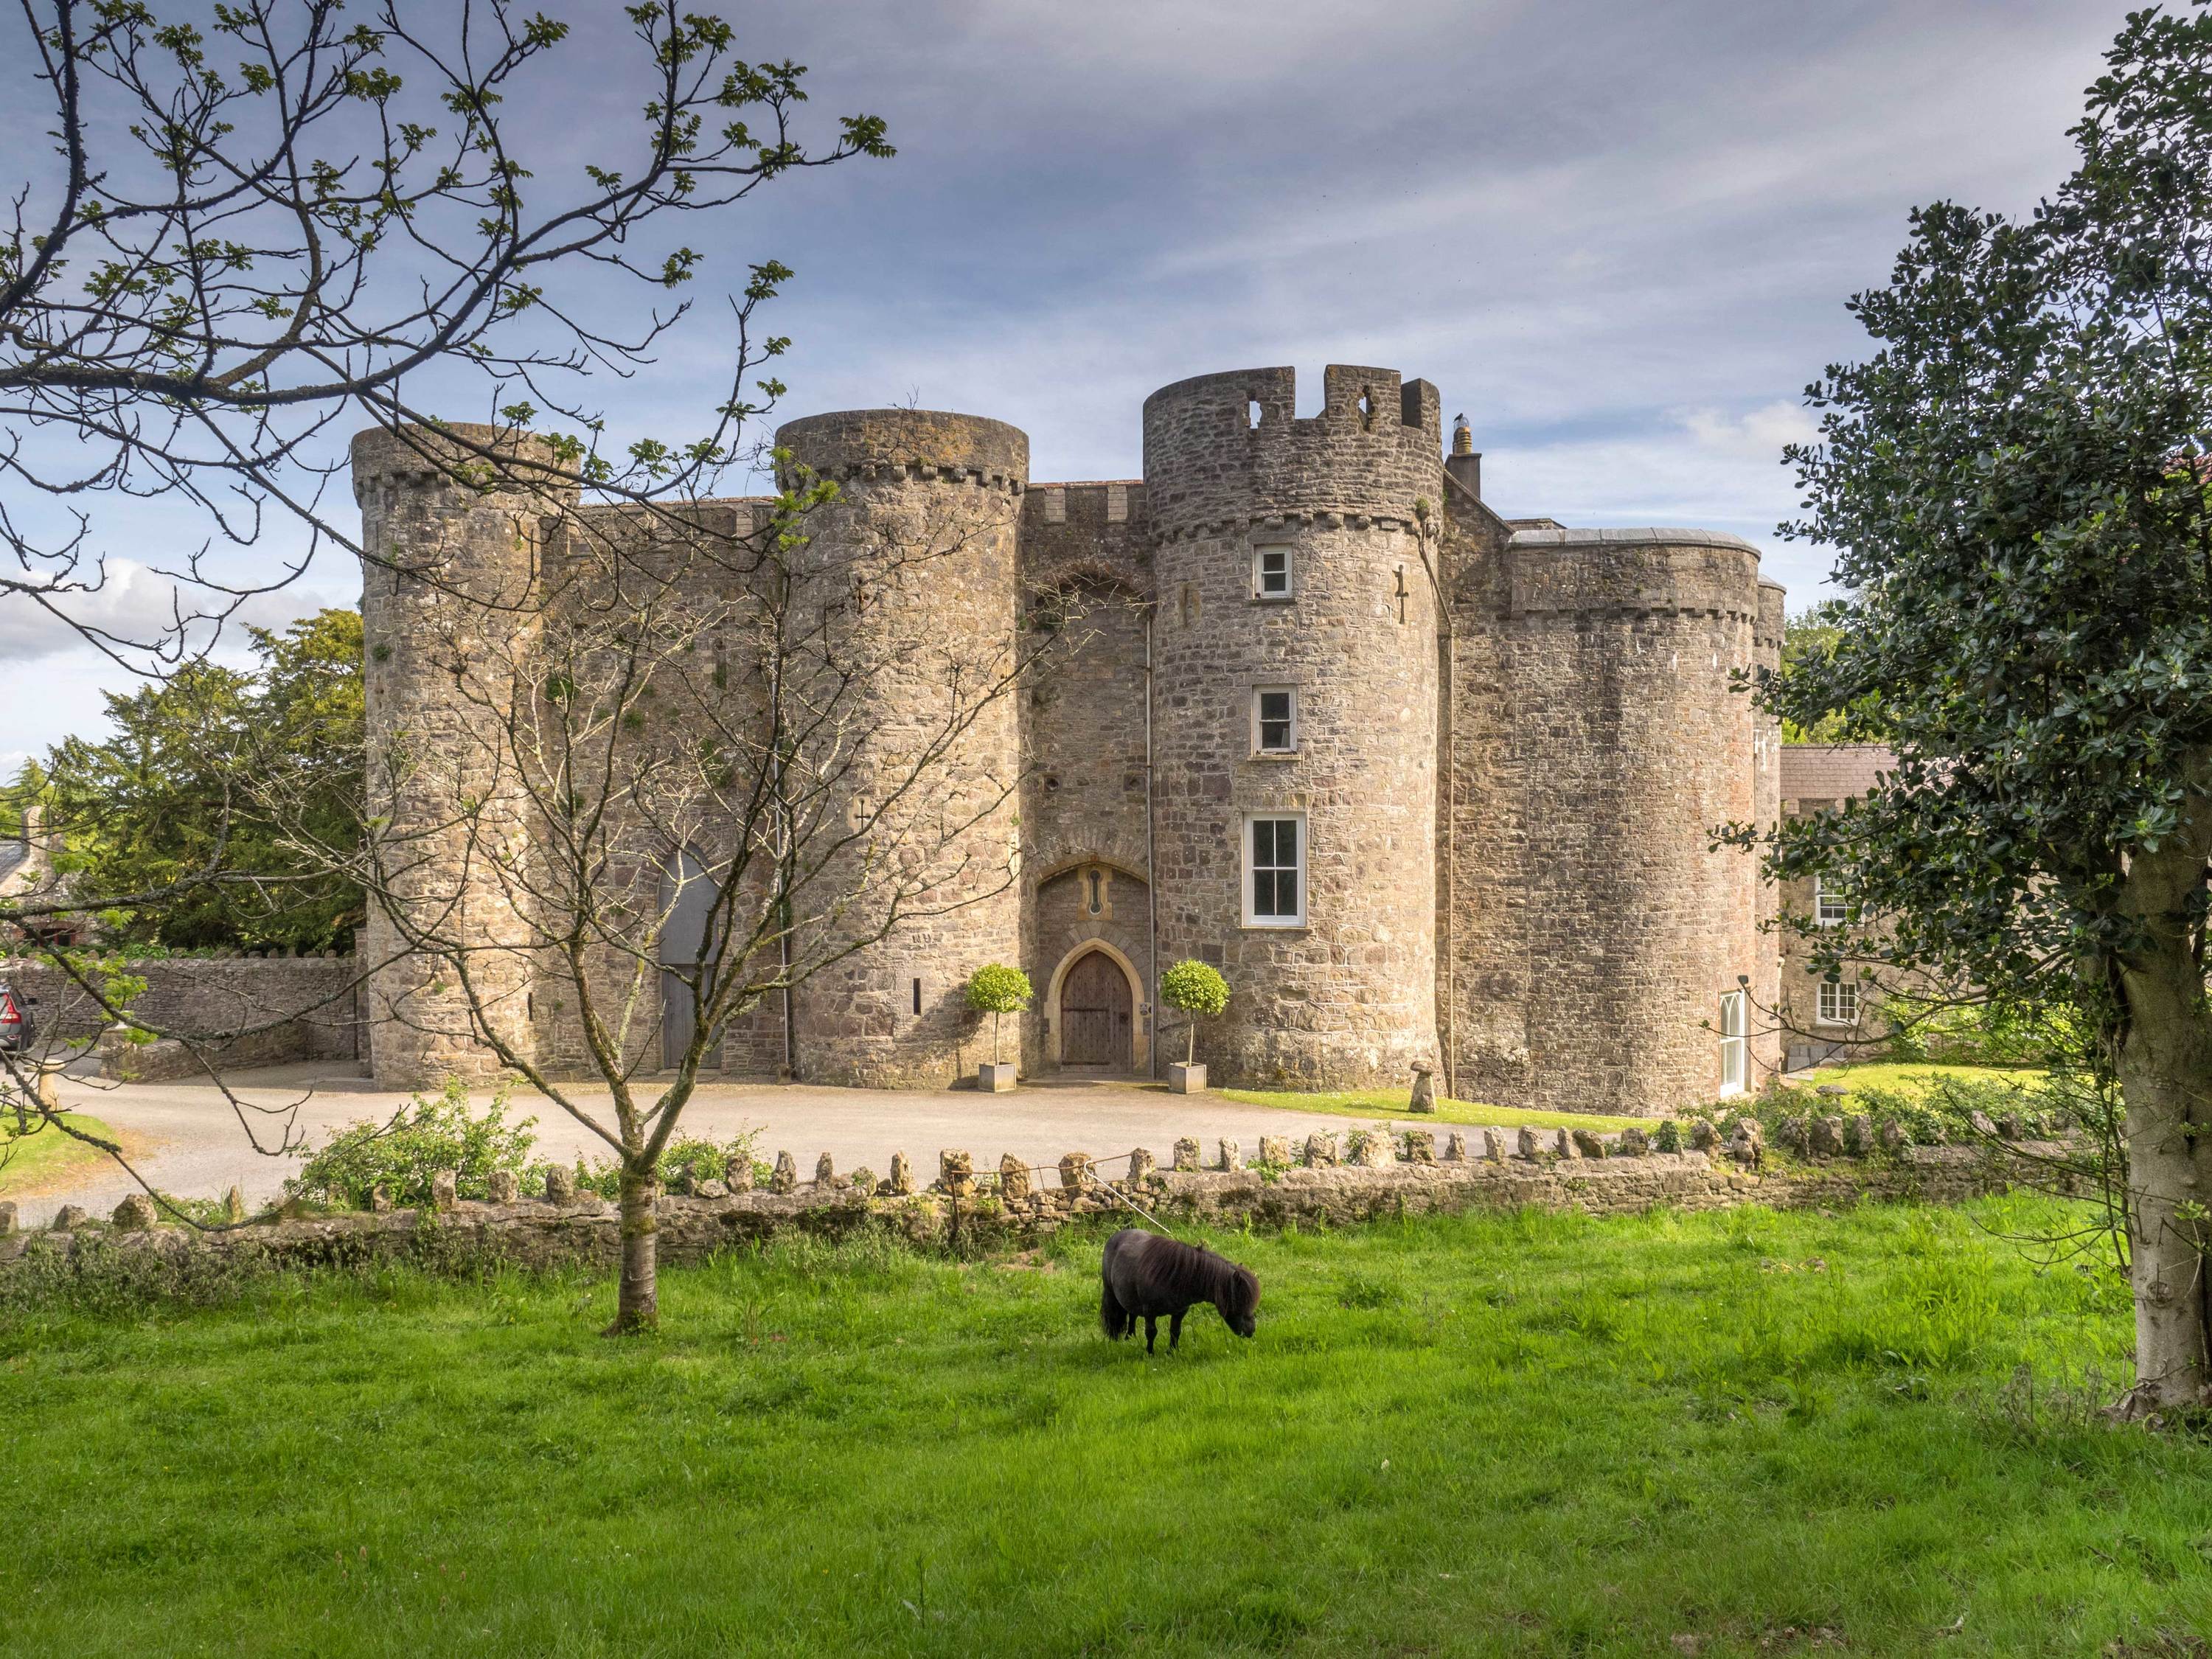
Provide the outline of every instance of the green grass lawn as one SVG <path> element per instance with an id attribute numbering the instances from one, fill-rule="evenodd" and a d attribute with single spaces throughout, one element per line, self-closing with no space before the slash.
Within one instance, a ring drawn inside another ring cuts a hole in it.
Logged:
<path id="1" fill-rule="evenodd" d="M 1417 1115 L 1407 1111 L 1408 1089 L 1315 1092 L 1224 1089 L 1218 1091 L 1224 1099 L 1283 1109 L 1411 1121 L 1481 1126 L 1587 1128 L 1600 1131 L 1617 1130 L 1646 1120 L 1601 1115 L 1547 1112 L 1505 1108 L 1440 1097 L 1437 1113 Z"/>
<path id="2" fill-rule="evenodd" d="M 1967 1082 L 2002 1081 L 2034 1086 L 2041 1084 L 2048 1075 L 2043 1070 L 1927 1063 L 1875 1061 L 1829 1066 L 1791 1074 L 1784 1079 L 1784 1086 L 1811 1091 L 1821 1085 L 1840 1086 L 1847 1094 L 1869 1087 L 1898 1091 L 1911 1096 L 1923 1096 L 1931 1078 L 1948 1077 Z"/>
<path id="3" fill-rule="evenodd" d="M 2116 1281 L 2033 1261 L 1997 1236 L 2049 1224 L 2054 1206 L 2014 1197 L 1965 1210 L 1424 1219 L 1334 1234 L 1219 1239 L 1265 1281 L 1258 1339 L 1240 1342 L 1206 1310 L 1174 1358 L 1103 1340 L 1096 1324 L 1097 1237 L 1064 1237 L 1029 1264 L 950 1264 L 885 1244 L 793 1243 L 665 1276 L 665 1334 L 626 1343 L 600 1339 L 612 1291 L 599 1278 L 276 1279 L 237 1306 L 133 1315 L 0 1304 L 0 1457 L 11 1516 L 0 1651 L 46 1655 L 2197 1655 L 2181 1637 L 2212 1619 L 2212 1444 L 2106 1426 L 2063 1394 L 2092 1369 L 2123 1375 L 2131 1319 Z"/>
<path id="4" fill-rule="evenodd" d="M 15 1139 L 0 1140 L 0 1198 L 27 1193 L 75 1170 L 102 1162 L 108 1155 L 49 1127 Z M 113 1133 L 104 1122 L 85 1115 L 70 1113 L 70 1121 L 83 1131 L 112 1139 Z"/>

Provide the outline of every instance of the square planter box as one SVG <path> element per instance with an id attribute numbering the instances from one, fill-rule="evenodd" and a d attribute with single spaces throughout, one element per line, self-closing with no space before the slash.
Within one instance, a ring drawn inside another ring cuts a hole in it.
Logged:
<path id="1" fill-rule="evenodd" d="M 1017 1088 L 1018 1067 L 1014 1062 L 985 1062 L 980 1064 L 978 1069 L 978 1088 L 988 1092 L 1010 1091 Z"/>
<path id="2" fill-rule="evenodd" d="M 1205 1091 L 1207 1085 L 1207 1069 L 1205 1064 L 1170 1063 L 1168 1068 L 1168 1087 L 1171 1093 L 1186 1094 Z"/>

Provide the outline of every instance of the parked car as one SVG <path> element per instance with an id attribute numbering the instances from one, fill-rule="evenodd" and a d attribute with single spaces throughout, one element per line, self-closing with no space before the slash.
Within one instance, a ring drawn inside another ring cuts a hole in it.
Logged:
<path id="1" fill-rule="evenodd" d="M 8 981 L 0 979 L 0 1049 L 21 1052 L 28 1050 L 35 1042 L 36 1030 L 33 1011 L 36 1000 L 17 993 Z"/>

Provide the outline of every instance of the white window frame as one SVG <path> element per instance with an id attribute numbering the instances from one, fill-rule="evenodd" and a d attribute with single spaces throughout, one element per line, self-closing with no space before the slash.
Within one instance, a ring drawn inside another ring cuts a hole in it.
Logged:
<path id="1" fill-rule="evenodd" d="M 1817 874 L 1814 878 L 1814 908 L 1815 925 L 1824 927 L 1842 927 L 1848 921 L 1848 902 L 1844 891 L 1830 887 L 1830 878 Z M 1829 914 L 1831 905 L 1834 914 Z"/>
<path id="2" fill-rule="evenodd" d="M 1723 1097 L 1744 1093 L 1748 1083 L 1747 992 L 1739 990 L 1723 994 L 1720 1005 L 1721 1078 L 1719 1091 Z"/>
<path id="3" fill-rule="evenodd" d="M 1252 568 L 1252 592 L 1255 600 L 1269 603 L 1285 603 L 1294 599 L 1296 593 L 1296 562 L 1293 545 L 1286 543 L 1263 543 L 1254 545 Z M 1270 592 L 1267 586 L 1263 563 L 1268 556 L 1280 554 L 1282 560 L 1282 589 L 1279 592 Z"/>
<path id="4" fill-rule="evenodd" d="M 1244 817 L 1242 830 L 1242 880 L 1243 926 L 1255 928 L 1301 928 L 1306 925 L 1310 863 L 1310 851 L 1306 814 L 1301 811 L 1255 811 Z M 1255 908 L 1255 878 L 1261 870 L 1294 871 L 1297 902 L 1296 914 L 1261 915 Z M 1255 854 L 1258 824 L 1286 823 L 1296 825 L 1295 860 L 1290 864 L 1258 865 Z"/>
<path id="5" fill-rule="evenodd" d="M 1823 1026 L 1856 1028 L 1860 1019 L 1859 987 L 1855 981 L 1832 981 L 1823 978 L 1818 983 L 1816 990 L 1816 1024 Z"/>
<path id="6" fill-rule="evenodd" d="M 1285 757 L 1297 755 L 1299 744 L 1299 698 L 1297 688 L 1291 686 L 1267 685 L 1253 687 L 1250 702 L 1251 751 L 1255 757 Z M 1279 746 L 1270 746 L 1263 742 L 1262 699 L 1277 694 L 1287 697 L 1289 704 L 1286 741 Z"/>

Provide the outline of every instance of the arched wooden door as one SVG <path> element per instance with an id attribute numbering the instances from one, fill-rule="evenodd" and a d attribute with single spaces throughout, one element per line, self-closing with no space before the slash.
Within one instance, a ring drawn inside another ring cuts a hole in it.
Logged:
<path id="1" fill-rule="evenodd" d="M 1118 964 L 1104 952 L 1094 950 L 1078 960 L 1063 977 L 1060 1005 L 1061 1064 L 1067 1066 L 1092 1066 L 1126 1070 L 1131 1065 L 1132 1000 L 1128 983 Z"/>

